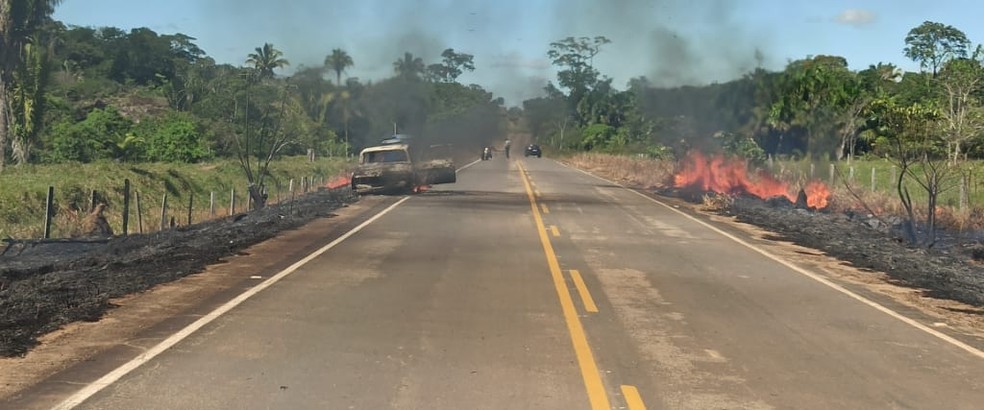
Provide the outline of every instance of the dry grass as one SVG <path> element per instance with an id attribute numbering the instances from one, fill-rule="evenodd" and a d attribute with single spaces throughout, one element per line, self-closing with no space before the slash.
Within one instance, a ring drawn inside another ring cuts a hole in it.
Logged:
<path id="1" fill-rule="evenodd" d="M 676 165 L 673 161 L 655 160 L 645 158 L 593 153 L 580 153 L 563 160 L 567 164 L 596 174 L 628 186 L 645 189 L 667 188 L 671 186 Z M 905 213 L 896 194 L 892 191 L 880 190 L 872 191 L 869 184 L 855 183 L 850 190 L 841 185 L 831 187 L 832 195 L 828 209 L 838 212 L 849 211 L 871 213 L 881 218 L 905 217 Z M 955 207 L 942 204 L 937 209 L 938 226 L 959 231 L 984 230 L 984 208 L 976 207 L 963 211 Z M 725 209 L 730 206 L 731 198 L 721 195 L 710 194 L 703 197 L 701 208 L 710 211 Z M 784 179 L 796 186 L 805 182 L 802 174 L 788 170 L 777 172 L 779 178 Z M 917 198 L 915 213 L 918 220 L 926 220 L 926 208 L 924 203 L 919 203 Z"/>
<path id="2" fill-rule="evenodd" d="M 596 174 L 620 183 L 630 186 L 646 189 L 664 188 L 670 185 L 673 177 L 675 164 L 669 161 L 649 159 L 645 158 L 592 153 L 581 153 L 564 159 L 564 162 L 570 165 Z"/>
<path id="3" fill-rule="evenodd" d="M 713 193 L 709 193 L 702 196 L 702 203 L 699 208 L 704 211 L 714 212 L 719 211 L 726 210 L 731 207 L 734 201 L 734 198 L 730 196 Z"/>

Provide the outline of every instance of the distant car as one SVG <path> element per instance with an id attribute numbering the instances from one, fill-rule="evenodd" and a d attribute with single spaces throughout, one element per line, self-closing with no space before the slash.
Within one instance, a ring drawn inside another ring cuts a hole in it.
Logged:
<path id="1" fill-rule="evenodd" d="M 531 156 L 535 156 L 538 158 L 542 157 L 542 154 L 540 146 L 535 144 L 530 144 L 525 149 L 525 153 L 523 154 L 527 157 Z"/>

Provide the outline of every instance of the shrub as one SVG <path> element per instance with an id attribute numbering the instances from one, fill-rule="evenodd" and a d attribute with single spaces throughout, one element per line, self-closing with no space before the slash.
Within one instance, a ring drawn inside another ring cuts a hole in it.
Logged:
<path id="1" fill-rule="evenodd" d="M 186 114 L 173 113 L 161 119 L 151 121 L 146 125 L 141 127 L 141 137 L 145 142 L 146 149 L 145 154 L 145 159 L 156 162 L 170 162 L 193 163 L 209 158 L 209 145 L 202 126 L 190 116 Z"/>
<path id="2" fill-rule="evenodd" d="M 69 120 L 58 123 L 52 130 L 50 157 L 49 161 L 67 161 L 90 162 L 102 159 L 118 159 L 125 160 L 134 155 L 138 147 L 128 143 L 127 137 L 133 125 L 131 121 L 121 115 L 116 108 L 111 106 L 104 109 L 96 109 L 90 112 L 83 121 L 74 123 Z"/>

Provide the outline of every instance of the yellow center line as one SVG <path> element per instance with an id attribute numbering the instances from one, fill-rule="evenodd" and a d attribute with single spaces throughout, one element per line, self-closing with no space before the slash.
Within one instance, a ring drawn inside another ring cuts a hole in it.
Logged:
<path id="1" fill-rule="evenodd" d="M 621 390 L 626 400 L 628 409 L 631 410 L 645 410 L 646 408 L 644 403 L 642 400 L 638 390 L 635 386 L 627 385 L 622 385 Z"/>
<path id="2" fill-rule="evenodd" d="M 540 191 L 539 190 L 535 190 L 535 196 L 538 197 L 542 197 L 542 195 Z"/>
<path id="3" fill-rule="evenodd" d="M 553 225 L 550 226 L 550 227 L 552 234 L 554 237 L 558 237 L 560 236 L 560 232 L 557 226 Z"/>
<path id="4" fill-rule="evenodd" d="M 583 280 L 582 276 L 578 270 L 570 270 L 570 274 L 574 282 L 576 288 L 582 299 L 587 312 L 597 313 L 598 309 Z"/>
<path id="5" fill-rule="evenodd" d="M 582 325 L 579 319 L 571 296 L 545 228 L 537 203 L 522 165 L 519 165 L 532 210 L 537 229 L 561 306 L 587 393 L 592 409 L 597 410 L 609 410 L 611 406 Z"/>
<path id="6" fill-rule="evenodd" d="M 543 214 L 548 214 L 550 213 L 549 209 L 545 203 L 540 203 L 541 206 Z"/>

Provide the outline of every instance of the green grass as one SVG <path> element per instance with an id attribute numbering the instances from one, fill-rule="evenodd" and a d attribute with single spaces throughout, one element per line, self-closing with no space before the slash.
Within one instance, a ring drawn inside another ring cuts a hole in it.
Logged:
<path id="1" fill-rule="evenodd" d="M 776 162 L 771 170 L 788 180 L 809 179 L 811 163 L 813 166 L 813 177 L 824 181 L 838 189 L 842 189 L 847 180 L 856 192 L 871 192 L 874 186 L 874 191 L 897 197 L 896 180 L 892 179 L 894 163 L 881 159 L 873 160 L 855 160 L 849 163 L 843 161 L 835 164 L 834 180 L 830 176 L 830 166 L 833 162 L 812 162 L 807 160 L 792 162 Z M 984 161 L 969 161 L 961 165 L 961 171 L 969 175 L 968 196 L 970 208 L 984 207 Z M 940 205 L 959 206 L 960 185 L 959 172 L 953 171 L 944 184 L 945 191 L 940 194 Z M 908 176 L 904 182 L 916 204 L 924 204 L 927 199 L 926 191 Z M 893 173 L 897 177 L 900 171 L 897 167 Z M 872 170 L 874 170 L 874 185 L 872 185 Z M 855 170 L 851 178 L 851 168 Z M 919 174 L 919 167 L 915 172 Z"/>
<path id="2" fill-rule="evenodd" d="M 209 217 L 209 200 L 211 191 L 215 193 L 217 216 L 227 215 L 233 188 L 235 192 L 237 210 L 243 210 L 247 202 L 247 180 L 237 160 L 219 160 L 201 164 L 124 164 L 110 163 L 10 166 L 0 173 L 0 237 L 23 239 L 42 237 L 46 197 L 48 186 L 55 187 L 55 215 L 52 226 L 52 238 L 67 238 L 76 233 L 89 208 L 91 192 L 96 191 L 97 201 L 108 204 L 106 215 L 115 233 L 121 233 L 124 179 L 130 179 L 131 185 L 130 233 L 136 233 L 138 228 L 135 193 L 139 193 L 144 232 L 156 230 L 160 225 L 161 200 L 166 191 L 168 198 L 168 220 L 172 215 L 182 225 L 187 222 L 189 197 L 193 196 L 193 221 L 200 221 Z M 350 165 L 345 159 L 327 158 L 311 162 L 304 157 L 290 157 L 273 162 L 266 182 L 271 202 L 276 202 L 278 197 L 287 198 L 289 181 L 295 178 L 295 189 L 299 190 L 302 177 L 313 177 L 326 180 L 344 171 Z"/>

